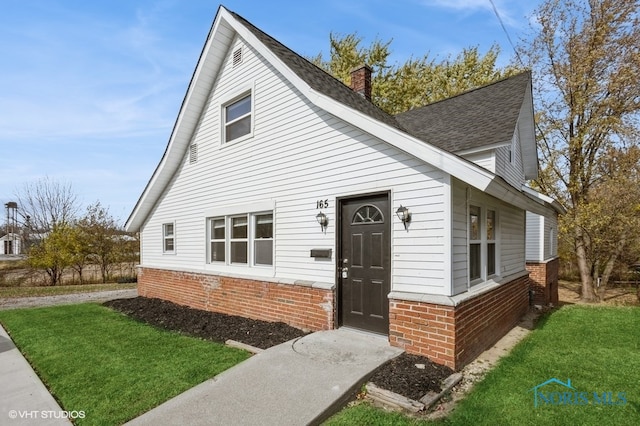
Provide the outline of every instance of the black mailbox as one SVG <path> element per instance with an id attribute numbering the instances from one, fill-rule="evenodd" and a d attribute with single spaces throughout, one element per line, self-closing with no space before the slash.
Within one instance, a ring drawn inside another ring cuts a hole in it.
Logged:
<path id="1" fill-rule="evenodd" d="M 332 249 L 311 249 L 311 252 L 310 257 L 312 257 L 318 259 L 331 259 L 332 255 Z"/>

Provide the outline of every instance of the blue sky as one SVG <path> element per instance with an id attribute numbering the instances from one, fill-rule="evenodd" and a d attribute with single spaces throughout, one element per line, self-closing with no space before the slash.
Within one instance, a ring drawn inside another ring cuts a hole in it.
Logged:
<path id="1" fill-rule="evenodd" d="M 24 185 L 44 177 L 71 184 L 83 207 L 98 200 L 120 221 L 126 220 L 163 154 L 189 82 L 219 4 L 211 0 L 3 0 L 0 18 L 0 203 L 11 201 Z M 508 64 L 513 52 L 489 0 L 348 0 L 285 1 L 229 0 L 223 4 L 298 53 L 307 56 L 328 52 L 328 36 L 330 32 L 341 34 L 357 32 L 367 44 L 377 38 L 386 41 L 392 39 L 392 62 L 402 62 L 412 55 L 418 57 L 428 52 L 431 58 L 441 59 L 458 54 L 464 47 L 477 46 L 483 54 L 496 42 L 501 48 L 500 66 Z M 528 33 L 531 13 L 539 1 L 493 0 L 514 43 Z"/>

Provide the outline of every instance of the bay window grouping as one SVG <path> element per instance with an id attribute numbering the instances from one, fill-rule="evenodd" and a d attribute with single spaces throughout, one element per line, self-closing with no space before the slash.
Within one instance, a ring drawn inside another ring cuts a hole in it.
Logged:
<path id="1" fill-rule="evenodd" d="M 209 242 L 208 253 L 209 263 L 220 263 L 236 265 L 261 266 L 273 266 L 273 212 L 268 212 L 208 218 L 208 238 Z"/>

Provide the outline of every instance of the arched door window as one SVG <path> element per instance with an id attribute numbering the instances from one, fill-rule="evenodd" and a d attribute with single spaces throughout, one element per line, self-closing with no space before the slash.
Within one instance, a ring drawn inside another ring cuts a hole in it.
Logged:
<path id="1" fill-rule="evenodd" d="M 370 205 L 364 205 L 357 210 L 354 215 L 352 219 L 352 224 L 384 223 L 384 217 L 382 212 L 376 206 Z"/>

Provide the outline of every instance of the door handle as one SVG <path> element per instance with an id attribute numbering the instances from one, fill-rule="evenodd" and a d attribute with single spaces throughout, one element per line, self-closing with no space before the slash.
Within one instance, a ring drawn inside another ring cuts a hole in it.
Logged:
<path id="1" fill-rule="evenodd" d="M 348 259 L 342 259 L 342 264 L 345 265 L 341 267 L 341 277 L 344 279 L 348 278 Z"/>

